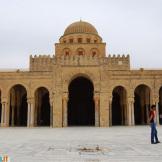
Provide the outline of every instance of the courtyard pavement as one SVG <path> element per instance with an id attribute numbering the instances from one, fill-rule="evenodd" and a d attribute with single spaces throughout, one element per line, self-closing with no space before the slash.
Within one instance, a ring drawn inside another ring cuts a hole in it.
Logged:
<path id="1" fill-rule="evenodd" d="M 0 156 L 8 154 L 11 162 L 162 162 L 162 143 L 153 145 L 150 144 L 150 126 L 136 126 L 132 127 L 126 126 L 121 127 L 117 126 L 117 127 L 104 128 L 86 127 L 79 127 L 57 128 L 49 128 L 45 127 L 35 128 L 0 128 Z M 162 142 L 162 126 L 160 126 L 156 129 L 158 129 L 159 138 Z"/>

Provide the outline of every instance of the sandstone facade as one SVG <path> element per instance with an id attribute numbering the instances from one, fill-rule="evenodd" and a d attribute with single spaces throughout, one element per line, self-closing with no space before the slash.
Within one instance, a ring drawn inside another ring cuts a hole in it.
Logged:
<path id="1" fill-rule="evenodd" d="M 0 71 L 0 115 L 1 127 L 16 126 L 28 126 L 26 127 L 42 126 L 61 127 L 83 125 L 89 125 L 103 127 L 108 127 L 114 125 L 130 125 L 147 124 L 149 108 L 151 104 L 156 104 L 157 110 L 157 123 L 162 123 L 162 70 L 144 70 L 146 69 L 132 70 L 130 67 L 130 55 L 110 55 L 106 56 L 105 48 L 106 44 L 102 40 L 94 26 L 84 21 L 80 21 L 72 24 L 67 27 L 63 36 L 60 37 L 59 43 L 55 43 L 55 55 L 51 56 L 44 55 L 34 56 L 30 56 L 30 64 L 28 72 L 19 70 L 13 71 Z"/>

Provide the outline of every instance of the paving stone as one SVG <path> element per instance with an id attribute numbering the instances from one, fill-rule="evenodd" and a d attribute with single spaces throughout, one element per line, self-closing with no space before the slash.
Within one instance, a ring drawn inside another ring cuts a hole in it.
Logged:
<path id="1" fill-rule="evenodd" d="M 40 128 L 0 128 L 0 155 L 7 155 L 11 158 L 11 162 L 72 162 L 147 162 L 161 162 L 162 152 L 162 143 L 154 145 L 150 145 L 150 127 L 148 126 L 121 127 L 117 126 L 117 127 L 104 128 L 88 127 L 80 127 L 58 128 L 53 128 L 53 129 L 44 127 Z M 162 126 L 160 126 L 156 129 L 158 129 L 159 139 L 161 139 L 162 133 Z"/>

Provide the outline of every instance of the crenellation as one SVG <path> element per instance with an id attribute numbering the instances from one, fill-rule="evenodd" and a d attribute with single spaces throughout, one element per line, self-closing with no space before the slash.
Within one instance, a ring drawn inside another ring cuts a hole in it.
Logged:
<path id="1" fill-rule="evenodd" d="M 104 58 L 104 59 L 103 63 L 107 64 L 108 68 L 108 69 L 113 70 L 130 70 L 130 60 L 129 55 L 123 55 L 125 54 L 121 55 L 117 54 L 116 56 L 115 54 L 111 55 L 109 53 L 108 57 Z"/>
<path id="2" fill-rule="evenodd" d="M 86 65 L 93 66 L 97 66 L 105 64 L 112 70 L 129 70 L 130 68 L 130 60 L 129 55 L 114 55 L 116 54 L 110 55 L 110 54 L 106 57 L 102 57 L 102 58 L 96 55 L 97 56 L 87 55 L 80 55 L 82 56 L 74 55 L 62 55 L 61 57 L 57 57 L 48 55 L 34 55 L 34 58 L 31 54 L 30 57 L 30 71 L 50 71 L 52 67 L 51 67 L 53 63 L 60 63 L 63 67 L 64 65 L 69 66 L 79 66 L 77 65 L 84 66 L 88 66 Z"/>
<path id="3" fill-rule="evenodd" d="M 34 58 L 31 54 L 30 56 L 30 71 L 51 71 L 52 67 L 53 57 L 52 57 L 49 55 L 34 55 Z"/>

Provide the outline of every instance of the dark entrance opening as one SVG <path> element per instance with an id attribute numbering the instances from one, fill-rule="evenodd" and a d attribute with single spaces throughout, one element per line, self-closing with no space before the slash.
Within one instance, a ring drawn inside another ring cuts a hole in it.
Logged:
<path id="1" fill-rule="evenodd" d="M 113 91 L 112 96 L 113 94 L 112 107 L 112 125 L 126 125 L 126 113 L 127 109 L 126 102 L 126 90 L 121 86 L 116 87 Z"/>
<path id="2" fill-rule="evenodd" d="M 49 96 L 49 92 L 46 88 L 42 87 L 40 87 L 40 89 L 39 87 L 35 93 L 35 125 L 40 126 L 50 126 L 50 109 Z"/>
<path id="3" fill-rule="evenodd" d="M 94 126 L 95 124 L 95 111 L 93 97 L 93 89 L 94 91 L 93 85 L 91 81 L 83 77 L 78 77 L 71 82 L 69 86 L 69 92 L 68 111 L 68 125 L 71 126 Z"/>
<path id="4" fill-rule="evenodd" d="M 112 107 L 112 125 L 121 125 L 121 119 L 122 121 L 121 116 L 121 112 L 120 99 L 120 95 L 119 94 L 114 92 L 113 94 Z"/>
<path id="5" fill-rule="evenodd" d="M 10 93 L 10 117 L 9 122 L 10 126 L 27 126 L 27 93 L 26 88 L 21 85 L 15 85 L 15 86 L 11 88 Z"/>
<path id="6" fill-rule="evenodd" d="M 159 91 L 159 123 L 162 124 L 162 86 Z"/>
<path id="7" fill-rule="evenodd" d="M 149 87 L 148 87 L 145 85 L 139 85 L 135 90 L 134 94 L 135 96 L 134 109 L 135 125 L 142 125 L 147 124 L 148 120 L 149 113 L 150 101 L 150 91 Z"/>
<path id="8" fill-rule="evenodd" d="M 1 90 L 0 92 L 0 124 L 1 122 L 2 110 L 1 97 Z"/>

